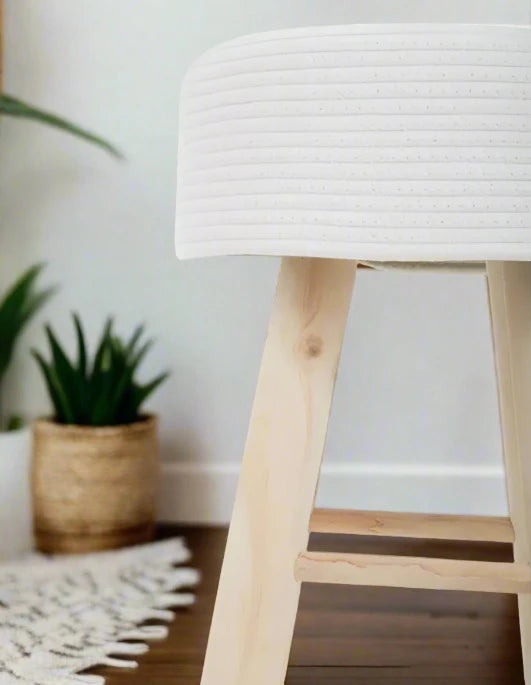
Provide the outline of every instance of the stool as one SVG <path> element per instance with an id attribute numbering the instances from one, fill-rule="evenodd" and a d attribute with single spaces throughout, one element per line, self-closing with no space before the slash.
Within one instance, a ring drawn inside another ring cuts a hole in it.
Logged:
<path id="1" fill-rule="evenodd" d="M 182 89 L 177 204 L 177 253 L 180 258 L 246 254 L 282 256 L 279 278 L 262 361 L 218 591 L 202 679 L 203 685 L 280 685 L 284 681 L 302 582 L 513 593 L 518 594 L 525 679 L 531 685 L 531 218 L 531 33 L 527 27 L 396 24 L 304 28 L 257 34 L 226 43 L 207 52 L 189 70 Z M 423 515 L 314 509 L 314 503 L 335 379 L 357 266 L 362 262 L 486 264 L 511 518 Z M 514 563 L 502 563 L 307 551 L 309 532 L 514 542 Z"/>

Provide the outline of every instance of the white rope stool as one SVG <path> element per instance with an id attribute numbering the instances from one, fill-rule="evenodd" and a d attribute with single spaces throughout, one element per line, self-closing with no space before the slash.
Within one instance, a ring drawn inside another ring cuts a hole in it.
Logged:
<path id="1" fill-rule="evenodd" d="M 379 586 L 518 593 L 525 679 L 531 685 L 531 128 L 531 33 L 527 27 L 395 24 L 303 28 L 248 36 L 211 49 L 192 66 L 182 88 L 176 243 L 179 258 L 248 254 L 283 256 L 279 280 L 262 361 L 203 672 L 202 685 L 280 685 L 284 681 L 302 581 Z M 423 262 L 481 266 L 486 261 L 511 519 L 324 510 L 313 509 L 336 373 L 357 265 L 364 262 Z M 501 563 L 307 551 L 309 532 L 514 542 L 515 563 Z"/>

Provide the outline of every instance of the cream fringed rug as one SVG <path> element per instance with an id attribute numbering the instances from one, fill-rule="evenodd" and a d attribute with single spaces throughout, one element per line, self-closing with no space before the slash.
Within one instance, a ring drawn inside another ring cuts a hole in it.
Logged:
<path id="1" fill-rule="evenodd" d="M 0 685 L 97 685 L 105 681 L 98 676 L 79 673 L 97 665 L 134 667 L 137 663 L 129 657 L 148 651 L 146 641 L 165 639 L 168 629 L 165 623 L 175 617 L 169 608 L 193 604 L 194 594 L 180 591 L 198 583 L 198 573 L 193 569 L 174 566 L 188 561 L 190 554 L 182 539 L 172 539 L 124 550 L 81 556 L 49 558 L 37 555 L 26 558 L 20 562 L 0 565 Z"/>

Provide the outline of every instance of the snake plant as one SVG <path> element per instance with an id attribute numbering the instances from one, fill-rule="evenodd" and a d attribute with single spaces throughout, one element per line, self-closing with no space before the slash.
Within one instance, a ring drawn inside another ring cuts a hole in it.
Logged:
<path id="1" fill-rule="evenodd" d="M 141 343 L 144 327 L 139 325 L 126 342 L 113 332 L 113 323 L 111 319 L 107 320 L 92 359 L 89 358 L 85 336 L 79 316 L 74 313 L 73 318 L 77 341 L 77 357 L 74 362 L 68 357 L 52 329 L 47 325 L 46 330 L 51 356 L 48 362 L 36 349 L 32 352 L 42 372 L 48 392 L 55 411 L 55 419 L 58 423 L 94 426 L 108 426 L 132 423 L 141 419 L 141 406 L 148 397 L 169 375 L 166 371 L 145 384 L 139 383 L 136 378 L 138 368 L 152 344 L 152 340 Z"/>
<path id="2" fill-rule="evenodd" d="M 41 263 L 28 269 L 8 290 L 0 302 L 0 400 L 2 399 L 2 389 L 6 372 L 11 360 L 16 343 L 25 326 L 53 294 L 54 288 L 39 289 L 36 282 L 43 268 Z M 6 414 L 2 411 L 3 407 L 1 400 L 0 402 L 0 430 L 12 430 L 20 427 L 22 421 L 20 417 Z"/>
<path id="3" fill-rule="evenodd" d="M 12 357 L 15 344 L 24 327 L 49 298 L 53 291 L 52 287 L 41 291 L 36 286 L 36 280 L 43 266 L 36 265 L 24 273 L 8 292 L 0 304 L 0 431 L 17 429 L 23 421 L 17 416 L 8 416 L 3 413 L 2 394 L 2 386 L 7 369 Z M 82 139 L 99 147 L 115 157 L 122 158 L 119 150 L 106 140 L 57 115 L 37 108 L 19 99 L 0 92 L 0 115 L 35 121 L 51 126 Z"/>

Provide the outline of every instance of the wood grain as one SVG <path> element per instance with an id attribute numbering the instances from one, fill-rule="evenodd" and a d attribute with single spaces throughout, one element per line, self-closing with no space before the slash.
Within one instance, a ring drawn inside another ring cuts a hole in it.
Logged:
<path id="1" fill-rule="evenodd" d="M 255 396 L 249 430 L 212 623 L 202 680 L 203 685 L 279 685 L 284 683 L 301 585 L 295 580 L 293 570 L 298 553 L 307 547 L 309 520 L 313 507 L 334 386 L 356 269 L 356 262 L 322 259 L 283 258 Z"/>
<path id="2" fill-rule="evenodd" d="M 509 507 L 515 534 L 514 552 L 515 560 L 523 564 L 531 565 L 531 262 L 487 262 L 487 268 L 492 330 L 497 374 Z M 519 596 L 520 624 L 526 683 L 531 683 L 531 595 L 525 594 Z"/>
<path id="3" fill-rule="evenodd" d="M 295 569 L 295 577 L 302 582 L 330 583 L 349 584 L 363 586 L 377 586 L 442 590 L 460 590 L 503 593 L 531 593 L 531 569 L 527 564 L 504 563 L 447 559 L 433 559 L 426 557 L 403 557 L 392 555 L 375 555 L 331 552 L 303 552 L 298 558 Z"/>
<path id="4" fill-rule="evenodd" d="M 291 685 L 453 685 L 523 685 L 516 596 L 507 595 L 347 586 L 343 585 L 303 584 L 286 684 Z M 140 658 L 139 668 L 133 671 L 106 668 L 96 671 L 106 677 L 106 685 L 199 685 L 200 676 L 226 535 L 225 529 L 167 527 L 165 535 L 185 534 L 193 552 L 193 565 L 202 570 L 203 578 L 195 607 L 179 610 L 171 626 L 169 640 L 152 643 L 150 652 Z M 313 535 L 309 544 L 312 549 L 335 548 L 350 552 L 382 553 L 391 548 L 396 554 L 409 554 L 510 562 L 512 557 L 511 545 L 475 543 Z"/>
<path id="5" fill-rule="evenodd" d="M 310 532 L 358 535 L 372 535 L 392 537 L 502 542 L 511 543 L 515 539 L 511 520 L 506 517 L 472 516 L 458 516 L 393 512 L 345 510 L 339 509 L 315 509 L 310 520 Z"/>

